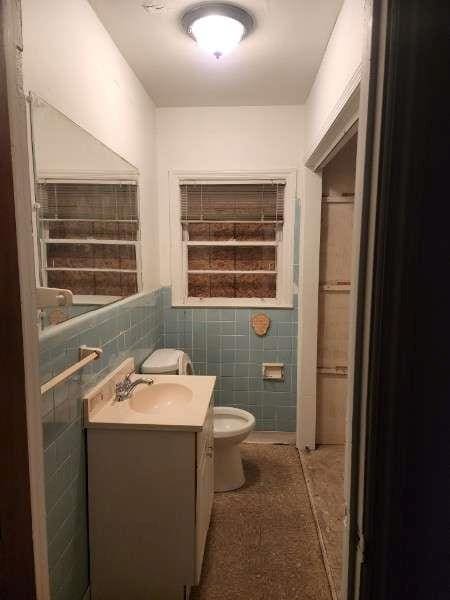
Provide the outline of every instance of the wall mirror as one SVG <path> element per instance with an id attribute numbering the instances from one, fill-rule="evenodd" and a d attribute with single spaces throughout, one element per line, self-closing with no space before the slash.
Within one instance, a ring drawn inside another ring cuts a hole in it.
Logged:
<path id="1" fill-rule="evenodd" d="M 139 200 L 139 174 L 136 168 L 40 97 L 29 94 L 31 146 L 34 170 L 34 227 L 36 283 L 38 290 L 39 320 L 42 328 L 54 327 L 67 320 L 137 293 L 142 289 L 140 247 Z"/>

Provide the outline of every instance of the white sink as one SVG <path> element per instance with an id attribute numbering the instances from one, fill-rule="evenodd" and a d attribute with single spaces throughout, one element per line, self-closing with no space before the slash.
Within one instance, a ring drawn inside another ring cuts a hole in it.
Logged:
<path id="1" fill-rule="evenodd" d="M 129 400 L 129 404 L 131 409 L 137 412 L 147 414 L 159 414 L 182 410 L 186 408 L 192 402 L 193 396 L 192 390 L 185 386 L 177 383 L 155 383 L 150 386 L 140 386 L 136 388 Z"/>
<path id="2" fill-rule="evenodd" d="M 111 372 L 92 389 L 87 392 L 83 398 L 85 424 L 86 428 L 106 428 L 145 429 L 201 431 L 208 413 L 216 377 L 209 376 L 152 374 L 153 385 L 137 385 L 129 399 L 117 402 L 115 388 L 117 383 L 123 381 L 128 374 L 133 381 L 143 376 L 134 372 L 134 360 L 129 358 Z"/>

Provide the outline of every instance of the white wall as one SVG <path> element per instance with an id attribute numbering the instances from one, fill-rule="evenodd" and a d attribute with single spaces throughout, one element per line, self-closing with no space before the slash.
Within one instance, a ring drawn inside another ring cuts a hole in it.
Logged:
<path id="1" fill-rule="evenodd" d="M 308 156 L 316 146 L 324 134 L 336 104 L 353 77 L 357 76 L 360 68 L 362 53 L 363 25 L 363 0 L 345 0 L 330 38 L 328 45 L 305 106 L 306 112 L 306 133 L 307 141 L 305 150 Z"/>
<path id="2" fill-rule="evenodd" d="M 260 107 L 213 107 L 157 108 L 157 147 L 161 282 L 162 286 L 170 284 L 170 273 L 169 172 L 174 170 L 209 171 L 253 171 L 297 168 L 304 149 L 303 106 L 262 106 Z"/>
<path id="3" fill-rule="evenodd" d="M 24 51 L 24 80 L 25 88 L 39 95 L 128 161 L 137 167 L 140 173 L 141 212 L 142 218 L 144 289 L 155 289 L 159 284 L 158 244 L 156 184 L 155 175 L 156 165 L 155 142 L 155 108 L 152 101 L 86 0 L 22 0 Z"/>
<path id="4" fill-rule="evenodd" d="M 79 126 L 56 109 L 39 98 L 33 96 L 31 107 L 35 173 L 37 177 L 57 176 L 70 176 L 74 178 L 81 176 L 101 173 L 110 179 L 137 178 L 138 172 L 136 168 Z"/>

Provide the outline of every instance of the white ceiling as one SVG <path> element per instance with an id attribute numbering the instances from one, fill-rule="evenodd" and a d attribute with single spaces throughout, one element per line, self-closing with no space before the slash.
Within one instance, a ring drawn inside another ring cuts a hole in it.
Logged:
<path id="1" fill-rule="evenodd" d="M 189 5 L 196 4 L 194 0 L 89 0 L 92 6 L 126 59 L 145 87 L 157 106 L 202 106 L 277 105 L 300 104 L 304 102 L 314 79 L 343 0 L 243 0 L 236 2 L 254 14 L 258 27 L 232 53 L 217 60 L 200 49 L 182 30 L 179 23 L 180 16 Z M 144 9 L 142 4 L 163 6 L 162 10 Z"/>

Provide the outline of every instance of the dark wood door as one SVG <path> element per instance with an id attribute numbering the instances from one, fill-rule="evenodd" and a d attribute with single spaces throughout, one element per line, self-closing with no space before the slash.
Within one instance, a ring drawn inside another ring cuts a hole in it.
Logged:
<path id="1" fill-rule="evenodd" d="M 35 581 L 28 454 L 25 384 L 20 293 L 19 270 L 16 229 L 11 146 L 8 107 L 6 64 L 5 16 L 7 8 L 7 0 L 0 0 L 0 205 L 1 209 L 0 228 L 0 400 L 0 600 L 33 600 L 35 596 Z"/>
<path id="2" fill-rule="evenodd" d="M 447 600 L 450 596 L 450 563 L 449 542 L 450 520 L 450 392 L 449 359 L 450 309 L 449 262 L 450 253 L 448 180 L 450 168 L 450 113 L 449 108 L 450 4 L 444 0 L 389 0 L 386 21 L 387 40 L 380 133 L 380 163 L 379 167 L 369 377 L 366 472 L 364 514 L 364 558 L 360 600 Z"/>

